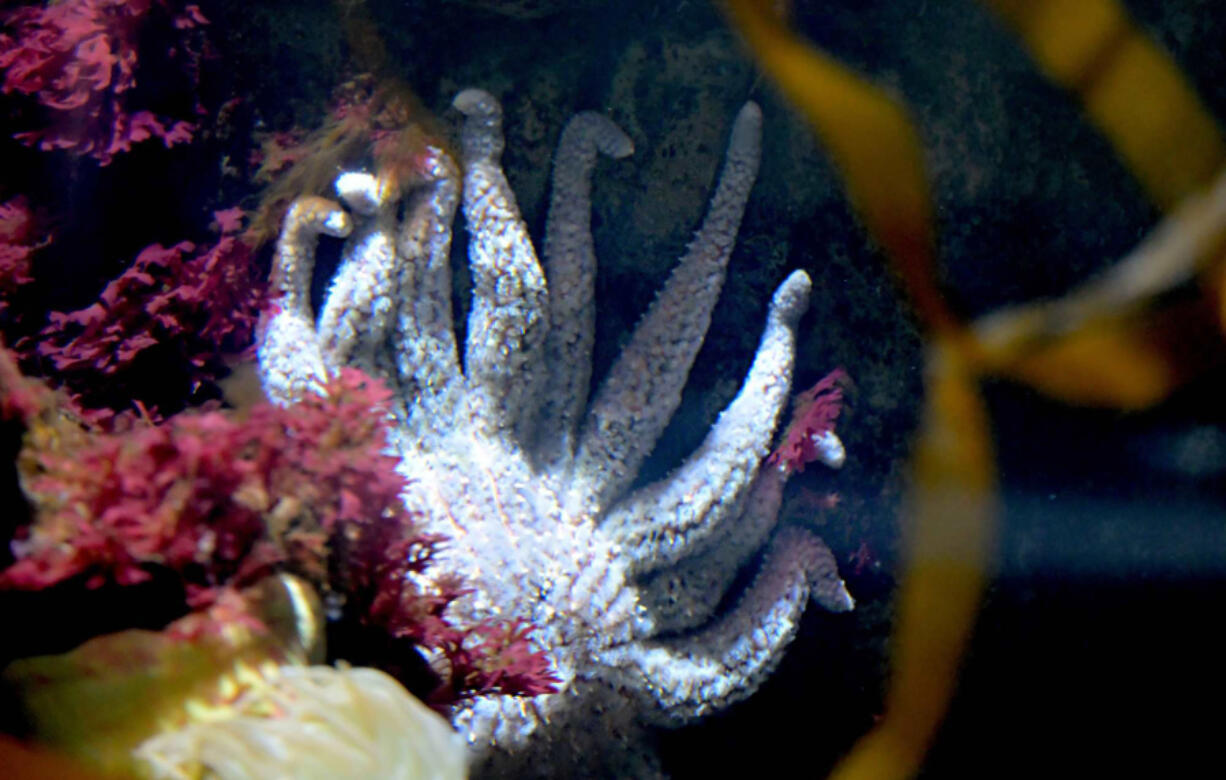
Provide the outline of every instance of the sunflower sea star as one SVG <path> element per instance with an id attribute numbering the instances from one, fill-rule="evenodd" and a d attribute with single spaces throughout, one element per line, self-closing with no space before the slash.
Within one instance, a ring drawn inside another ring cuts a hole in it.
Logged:
<path id="1" fill-rule="evenodd" d="M 695 453 L 668 477 L 630 492 L 631 482 L 672 415 L 710 320 L 760 157 L 761 111 L 751 102 L 736 117 L 724 169 L 704 223 L 590 403 L 595 260 L 590 226 L 590 179 L 598 152 L 618 158 L 632 153 L 631 140 L 606 117 L 584 112 L 568 122 L 557 149 L 543 264 L 539 263 L 499 162 L 503 146 L 500 105 L 490 94 L 470 88 L 453 101 L 462 114 L 463 177 L 443 150 L 431 147 L 421 160 L 421 180 L 402 197 L 385 177 L 345 172 L 335 184 L 341 204 L 317 197 L 300 199 L 288 210 L 274 262 L 273 283 L 279 308 L 262 326 L 258 351 L 263 384 L 272 398 L 289 401 L 343 365 L 356 365 L 388 381 L 399 402 L 392 443 L 408 482 L 405 501 L 432 530 L 451 538 L 433 570 L 458 573 L 474 589 L 449 612 L 457 626 L 491 617 L 527 620 L 559 679 L 558 692 L 531 697 L 482 696 L 457 706 L 452 722 L 472 746 L 475 773 L 640 776 L 660 773 L 642 732 L 646 725 L 679 725 L 751 694 L 781 658 L 810 595 L 833 611 L 852 608 L 830 552 L 817 537 L 798 527 L 775 527 L 786 471 L 762 463 L 789 392 L 797 321 L 806 307 L 811 282 L 803 272 L 793 272 L 774 293 L 764 334 L 743 386 Z M 460 201 L 467 221 L 473 292 L 463 363 L 459 358 L 451 311 L 450 239 L 453 214 Z M 347 236 L 340 267 L 316 324 L 307 294 L 319 235 Z M 716 613 L 739 568 L 764 548 L 760 570 L 733 607 Z"/>

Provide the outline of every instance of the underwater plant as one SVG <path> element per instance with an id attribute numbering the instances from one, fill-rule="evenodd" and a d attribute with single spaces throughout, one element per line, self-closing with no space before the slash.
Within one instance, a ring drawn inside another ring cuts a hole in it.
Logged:
<path id="1" fill-rule="evenodd" d="M 54 418 L 54 396 L 33 381 L 19 376 L 8 358 L 0 390 L 0 407 L 22 415 L 31 431 L 20 459 L 23 488 L 31 504 L 33 521 L 19 529 L 12 546 L 16 560 L 0 573 L 0 588 L 21 590 L 139 584 L 158 574 L 172 574 L 183 589 L 183 609 L 207 607 L 230 590 L 286 568 L 303 576 L 354 619 L 437 654 L 435 690 L 426 692 L 439 705 L 467 697 L 550 690 L 553 676 L 530 645 L 522 622 L 491 619 L 472 626 L 453 626 L 445 611 L 466 589 L 454 576 L 438 576 L 430 589 L 421 585 L 421 575 L 431 567 L 439 537 L 424 532 L 416 518 L 400 501 L 405 482 L 395 469 L 396 460 L 385 454 L 387 391 L 358 371 L 345 371 L 319 395 L 308 395 L 292 408 L 258 405 L 241 418 L 218 411 L 180 413 L 159 424 L 144 422 L 117 432 L 88 431 L 60 419 L 52 432 L 37 415 Z"/>
<path id="2" fill-rule="evenodd" d="M 37 237 L 39 232 L 35 215 L 29 205 L 28 199 L 23 196 L 16 196 L 0 204 L 0 332 L 14 328 L 25 313 L 19 301 L 18 293 L 34 281 L 32 273 L 32 255 L 50 239 Z"/>
<path id="3" fill-rule="evenodd" d="M 968 324 L 952 310 L 939 286 L 934 218 L 918 132 L 900 101 L 807 42 L 787 21 L 790 4 L 759 0 L 726 0 L 727 13 L 763 67 L 805 117 L 840 169 L 848 199 L 899 280 L 927 334 L 924 409 L 911 461 L 912 486 L 903 519 L 908 531 L 895 634 L 892 679 L 879 722 L 837 766 L 832 776 L 844 780 L 912 777 L 918 772 L 952 697 L 961 661 L 991 569 L 999 511 L 990 421 L 978 386 L 983 379 L 1004 378 L 1071 405 L 1137 411 L 1156 405 L 1226 352 L 1219 339 L 1200 350 L 1187 350 L 1179 339 L 1204 340 L 1203 317 L 1189 315 L 1189 307 L 1163 301 L 1164 294 L 1199 277 L 1212 310 L 1226 313 L 1222 245 L 1226 232 L 1226 144 L 1221 129 L 1170 57 L 1140 29 L 1117 0 L 984 0 L 983 4 L 1014 30 L 1045 75 L 1072 93 L 1158 207 L 1174 211 L 1131 253 L 1112 268 L 1059 299 L 1008 307 Z"/>
<path id="4" fill-rule="evenodd" d="M 104 166 L 137 143 L 156 138 L 167 146 L 192 141 L 195 121 L 158 114 L 157 104 L 166 100 L 148 89 L 137 90 L 138 71 L 145 82 L 155 80 L 154 70 L 169 64 L 169 70 L 156 73 L 162 80 L 172 73 L 193 84 L 203 50 L 188 32 L 207 22 L 197 5 L 176 0 L 63 0 L 54 3 L 20 6 L 4 11 L 0 19 L 7 31 L 0 35 L 0 69 L 4 74 L 0 92 L 28 97 L 25 120 L 34 127 L 14 135 L 20 142 L 46 150 L 63 150 L 95 159 Z M 148 24 L 178 32 L 179 45 L 158 54 L 167 61 L 152 65 L 141 60 L 140 36 Z M 196 112 L 200 105 L 180 107 Z M 165 90 L 174 97 L 182 92 Z"/>
<path id="5" fill-rule="evenodd" d="M 200 247 L 187 240 L 167 247 L 156 243 L 142 250 L 127 269 L 103 289 L 94 304 L 73 312 L 49 312 L 47 326 L 19 343 L 30 365 L 36 365 L 68 392 L 82 417 L 96 423 L 108 420 L 117 411 L 131 410 L 132 404 L 146 402 L 145 413 L 156 416 L 158 411 L 150 402 L 150 395 L 166 395 L 168 376 L 181 375 L 186 386 L 216 379 L 225 371 L 221 356 L 237 353 L 250 344 L 258 318 L 265 305 L 265 284 L 259 275 L 252 244 L 241 232 L 242 210 L 234 209 L 214 213 L 222 236 L 215 244 Z M 155 390 L 143 378 L 152 374 L 162 377 Z"/>
<path id="6" fill-rule="evenodd" d="M 845 459 L 845 451 L 834 430 L 843 405 L 843 388 L 851 382 L 843 369 L 835 369 L 817 382 L 814 386 L 796 396 L 793 400 L 792 419 L 784 431 L 781 442 L 768 458 L 768 462 L 790 473 L 803 471 L 806 464 L 818 461 L 835 468 L 840 467 Z"/>

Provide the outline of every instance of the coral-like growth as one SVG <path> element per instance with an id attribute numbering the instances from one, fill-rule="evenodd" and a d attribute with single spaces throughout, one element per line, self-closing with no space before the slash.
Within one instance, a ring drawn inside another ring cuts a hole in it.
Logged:
<path id="1" fill-rule="evenodd" d="M 309 395 L 292 407 L 257 406 L 242 420 L 221 412 L 184 412 L 159 425 L 144 423 L 125 433 L 80 433 L 64 448 L 51 443 L 23 455 L 23 483 L 34 508 L 34 521 L 12 545 L 17 562 L 0 574 L 0 587 L 34 590 L 74 580 L 92 588 L 108 583 L 124 585 L 147 581 L 155 571 L 171 571 L 182 581 L 190 606 L 208 605 L 227 589 L 248 584 L 277 567 L 288 567 L 345 601 L 346 609 L 372 624 L 438 652 L 447 663 L 438 701 L 489 692 L 537 693 L 552 684 L 545 660 L 532 650 L 524 627 L 490 622 L 467 633 L 448 624 L 444 611 L 463 591 L 459 582 L 444 580 L 428 589 L 417 584 L 440 539 L 424 534 L 401 500 L 405 480 L 396 471 L 397 459 L 385 454 L 388 391 L 358 370 L 344 370 L 328 385 L 323 395 Z"/>
<path id="2" fill-rule="evenodd" d="M 18 365 L 17 355 L 0 345 L 0 422 L 15 420 L 28 426 L 35 417 L 51 406 L 54 401 L 53 393 L 42 384 L 23 376 Z"/>
<path id="3" fill-rule="evenodd" d="M 398 498 L 401 481 L 391 460 L 380 454 L 382 428 L 378 416 L 384 392 L 355 373 L 345 375 L 330 387 L 328 396 L 311 396 L 294 408 L 259 407 L 244 422 L 220 412 L 181 413 L 161 425 L 142 424 L 125 433 L 89 433 L 79 447 L 35 453 L 36 467 L 24 474 L 26 489 L 35 506 L 36 520 L 27 537 L 15 544 L 18 561 L 0 576 L 0 585 L 38 589 L 84 574 L 88 588 L 111 582 L 129 584 L 149 579 L 154 568 L 168 568 L 180 574 L 192 602 L 208 602 L 217 586 L 243 584 L 283 559 L 317 578 L 326 573 L 327 536 L 343 523 L 360 523 L 366 518 L 382 518 L 399 525 L 411 524 Z"/>
<path id="4" fill-rule="evenodd" d="M 259 280 L 250 244 L 236 233 L 239 213 L 232 209 L 215 214 L 224 235 L 216 245 L 197 251 L 195 243 L 184 241 L 169 247 L 154 244 L 141 251 L 130 268 L 106 286 L 95 304 L 71 313 L 53 312 L 32 349 L 41 364 L 64 385 L 89 420 L 108 417 L 111 410 L 150 398 L 132 377 L 142 371 L 171 375 L 187 375 L 194 381 L 215 378 L 221 353 L 241 350 L 250 343 L 259 314 L 265 303 L 264 284 Z"/>
<path id="5" fill-rule="evenodd" d="M 237 444 L 237 427 L 218 413 L 178 417 L 166 426 L 144 425 L 129 433 L 88 435 L 79 449 L 36 453 L 36 470 L 27 474 L 26 487 L 36 506 L 36 522 L 14 546 L 17 562 L 0 576 L 0 586 L 37 590 L 85 574 L 87 587 L 98 587 L 110 581 L 128 585 L 149 579 L 153 567 L 168 567 L 182 572 L 194 599 L 213 586 L 247 577 L 236 568 L 251 557 L 251 548 L 262 535 L 258 513 L 234 503 L 232 496 L 244 482 L 245 463 L 234 458 L 228 448 Z"/>
<path id="6" fill-rule="evenodd" d="M 0 316 L 5 313 L 12 297 L 19 288 L 33 281 L 30 272 L 30 256 L 34 250 L 31 244 L 33 230 L 32 226 L 33 220 L 27 200 L 19 195 L 0 205 Z"/>
<path id="7" fill-rule="evenodd" d="M 454 641 L 446 648 L 453 671 L 450 688 L 437 690 L 433 699 L 447 701 L 464 697 L 511 691 L 528 696 L 536 696 L 556 692 L 559 681 L 550 669 L 548 661 L 544 654 L 534 649 L 529 637 L 535 626 L 517 618 L 502 624 L 486 623 L 478 624 L 473 631 L 480 639 L 468 648 Z"/>
<path id="8" fill-rule="evenodd" d="M 14 135 L 16 139 L 44 150 L 61 149 L 95 158 L 104 166 L 137 143 L 156 137 L 167 146 L 191 140 L 195 126 L 187 120 L 166 118 L 147 108 L 131 106 L 137 83 L 140 37 L 146 24 L 161 27 L 171 41 L 165 54 L 194 82 L 200 51 L 182 40 L 185 31 L 208 23 L 196 5 L 167 0 L 65 0 L 51 4 L 19 7 L 3 16 L 9 32 L 0 36 L 0 68 L 5 72 L 0 92 L 29 96 L 43 114 L 38 128 Z"/>
<path id="9" fill-rule="evenodd" d="M 836 368 L 807 390 L 797 395 L 793 402 L 792 418 L 778 448 L 771 453 L 768 462 L 781 468 L 787 473 L 801 472 L 807 464 L 820 460 L 833 467 L 841 466 L 843 459 L 843 449 L 837 438 L 832 435 L 843 404 L 844 390 L 851 382 L 843 368 Z"/>
<path id="10" fill-rule="evenodd" d="M 0 332 L 4 331 L 23 314 L 15 304 L 19 290 L 33 282 L 31 259 L 34 252 L 47 243 L 47 238 L 40 238 L 35 217 L 25 196 L 18 196 L 0 204 Z"/>

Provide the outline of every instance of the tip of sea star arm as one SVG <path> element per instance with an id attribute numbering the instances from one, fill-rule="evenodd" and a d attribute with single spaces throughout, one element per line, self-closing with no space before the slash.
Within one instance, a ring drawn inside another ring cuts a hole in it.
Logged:
<path id="1" fill-rule="evenodd" d="M 734 122 L 729 145 L 729 149 L 743 149 L 751 145 L 756 146 L 760 137 L 763 120 L 763 115 L 761 109 L 755 101 L 747 101 L 740 110 Z"/>
<path id="2" fill-rule="evenodd" d="M 453 101 L 453 106 L 467 116 L 501 116 L 501 108 L 497 100 L 487 91 L 477 88 L 466 88 L 457 94 Z"/>
<path id="3" fill-rule="evenodd" d="M 604 526 L 633 558 L 636 572 L 648 572 L 667 568 L 713 544 L 721 534 L 726 534 L 738 517 L 787 400 L 793 369 L 797 322 L 807 307 L 810 279 L 802 270 L 789 275 L 774 294 L 766 326 L 752 365 L 736 398 L 727 406 L 700 447 L 669 477 L 639 490 L 611 509 Z"/>
<path id="4" fill-rule="evenodd" d="M 468 88 L 457 94 L 453 101 L 453 106 L 467 117 L 461 132 L 461 142 L 466 166 L 479 162 L 494 162 L 500 157 L 505 143 L 501 133 L 502 119 L 502 109 L 498 100 L 490 93 L 480 89 Z"/>

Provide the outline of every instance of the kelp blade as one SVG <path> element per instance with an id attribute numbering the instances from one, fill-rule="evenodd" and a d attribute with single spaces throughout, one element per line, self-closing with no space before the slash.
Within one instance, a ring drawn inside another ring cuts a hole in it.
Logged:
<path id="1" fill-rule="evenodd" d="M 759 61 L 792 104 L 801 110 L 824 144 L 841 172 L 849 199 L 868 232 L 894 264 L 922 321 L 934 330 L 950 330 L 955 323 L 935 286 L 933 214 L 918 136 L 904 109 L 881 89 L 853 73 L 794 34 L 775 13 L 769 0 L 729 0 L 727 7 L 730 19 L 745 37 Z"/>
<path id="2" fill-rule="evenodd" d="M 971 633 L 991 567 L 996 531 L 996 476 L 986 411 L 976 388 L 976 379 L 956 345 L 938 340 L 929 346 L 926 383 L 927 390 L 920 434 L 912 460 L 912 483 L 904 517 L 907 561 L 898 597 L 891 681 L 881 722 L 856 745 L 831 776 L 839 780 L 891 780 L 916 774 L 945 714 L 956 685 L 963 651 Z"/>
<path id="3" fill-rule="evenodd" d="M 1226 148 L 1219 127 L 1172 59 L 1149 38 L 1116 0 L 983 0 L 984 4 L 998 13 L 1017 33 L 1038 65 L 1051 80 L 1072 92 L 1081 100 L 1089 117 L 1116 148 L 1120 156 L 1160 207 L 1167 210 L 1204 185 L 1226 161 Z"/>

